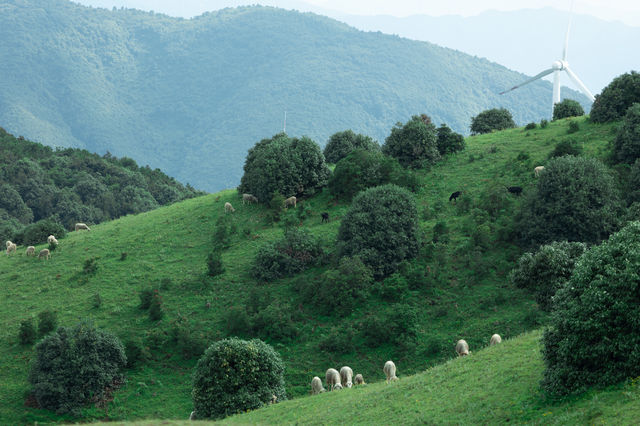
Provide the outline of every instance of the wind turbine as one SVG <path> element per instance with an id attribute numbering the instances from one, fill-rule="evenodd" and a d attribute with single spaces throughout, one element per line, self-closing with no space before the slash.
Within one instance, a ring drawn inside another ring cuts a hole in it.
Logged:
<path id="1" fill-rule="evenodd" d="M 573 7 L 573 2 L 572 0 L 568 27 L 566 34 L 562 58 L 553 62 L 550 69 L 541 72 L 535 76 L 511 88 L 500 93 L 500 95 L 507 93 L 550 74 L 554 72 L 553 81 L 552 110 L 552 115 L 555 104 L 560 102 L 560 72 L 565 71 L 569 77 L 580 90 L 593 102 L 595 99 L 593 95 L 578 77 L 571 69 L 567 61 L 568 46 L 569 34 L 571 26 Z"/>

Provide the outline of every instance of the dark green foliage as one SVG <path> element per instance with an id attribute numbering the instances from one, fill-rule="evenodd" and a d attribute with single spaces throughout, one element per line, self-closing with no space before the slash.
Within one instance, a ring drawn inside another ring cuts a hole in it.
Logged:
<path id="1" fill-rule="evenodd" d="M 257 197 L 260 202 L 269 202 L 276 192 L 288 197 L 292 196 L 311 195 L 326 184 L 330 174 L 319 146 L 308 137 L 292 138 L 281 132 L 270 139 L 263 139 L 250 149 L 247 155 L 244 167 L 244 173 L 237 191 L 241 193 L 250 193 Z"/>
<path id="2" fill-rule="evenodd" d="M 251 328 L 253 334 L 264 339 L 282 342 L 287 342 L 292 340 L 298 335 L 298 331 L 293 321 L 292 314 L 292 307 L 287 303 L 281 303 L 274 301 L 251 317 Z"/>
<path id="3" fill-rule="evenodd" d="M 524 128 L 526 130 L 532 130 L 536 129 L 537 125 L 535 122 L 530 122 L 532 123 L 528 123 Z"/>
<path id="4" fill-rule="evenodd" d="M 515 268 L 510 272 L 509 279 L 516 287 L 525 288 L 534 293 L 539 306 L 543 311 L 551 311 L 552 298 L 556 292 L 569 278 L 579 257 L 587 250 L 586 244 L 575 242 L 571 243 L 564 241 L 542 246 L 535 253 L 526 253 L 520 257 Z"/>
<path id="5" fill-rule="evenodd" d="M 630 164 L 634 163 L 640 156 L 640 103 L 634 103 L 627 111 L 614 141 L 614 156 L 617 162 L 622 162 Z"/>
<path id="6" fill-rule="evenodd" d="M 359 134 L 355 134 L 352 130 L 346 130 L 348 131 L 338 132 L 332 135 L 326 145 L 323 152 L 326 162 L 333 164 L 337 164 L 342 159 L 348 155 L 354 150 L 359 149 L 372 152 L 376 152 L 380 151 L 380 146 L 371 138 L 367 136 Z"/>
<path id="7" fill-rule="evenodd" d="M 424 168 L 434 163 L 440 159 L 437 142 L 436 129 L 427 116 L 423 114 L 420 116 L 413 116 L 406 124 L 398 123 L 392 128 L 391 133 L 386 139 L 382 149 L 383 153 L 392 157 L 396 158 L 403 167 L 418 168 Z"/>
<path id="8" fill-rule="evenodd" d="M 617 77 L 597 95 L 590 112 L 590 118 L 593 122 L 600 123 L 608 122 L 622 119 L 631 105 L 640 102 L 640 74 L 634 70 Z"/>
<path id="9" fill-rule="evenodd" d="M 269 345 L 257 339 L 247 341 L 234 338 L 230 338 L 213 343 L 205 352 L 198 362 L 193 375 L 192 397 L 195 414 L 198 419 L 212 418 L 216 419 L 267 405 L 275 394 L 278 402 L 286 399 L 284 383 L 284 365 L 278 353 Z"/>
<path id="10" fill-rule="evenodd" d="M 102 298 L 100 294 L 99 293 L 95 293 L 92 297 L 91 300 L 93 308 L 100 308 L 100 307 L 102 304 Z"/>
<path id="11" fill-rule="evenodd" d="M 569 124 L 569 126 L 567 132 L 569 134 L 576 133 L 580 128 L 578 122 L 574 121 L 570 121 Z"/>
<path id="12" fill-rule="evenodd" d="M 28 318 L 21 321 L 19 330 L 18 334 L 18 338 L 21 344 L 25 345 L 34 343 L 36 339 L 37 335 L 35 326 L 33 318 Z"/>
<path id="13" fill-rule="evenodd" d="M 173 345 L 185 360 L 201 356 L 206 348 L 207 346 L 205 337 L 202 332 L 196 332 L 186 317 L 179 314 L 177 318 L 171 322 L 171 326 L 169 333 L 168 343 Z"/>
<path id="14" fill-rule="evenodd" d="M 44 310 L 46 311 L 41 311 L 38 315 L 38 332 L 41 337 L 55 330 L 57 326 L 57 316 L 56 312 L 48 310 Z"/>
<path id="15" fill-rule="evenodd" d="M 401 274 L 397 272 L 387 277 L 376 285 L 375 290 L 376 294 L 383 300 L 391 302 L 398 302 L 408 296 L 409 286 L 405 277 Z"/>
<path id="16" fill-rule="evenodd" d="M 231 237 L 237 232 L 237 228 L 232 215 L 225 214 L 220 216 L 216 219 L 216 223 L 213 238 L 213 243 L 214 247 L 221 249 L 229 247 L 231 241 Z"/>
<path id="17" fill-rule="evenodd" d="M 126 260 L 128 253 L 126 252 L 121 252 L 121 254 L 119 260 L 122 261 Z"/>
<path id="18" fill-rule="evenodd" d="M 493 131 L 502 130 L 516 127 L 511 114 L 508 110 L 504 108 L 497 109 L 492 109 L 486 110 L 472 118 L 470 129 L 473 135 L 480 134 L 489 133 Z"/>
<path id="19" fill-rule="evenodd" d="M 406 190 L 395 185 L 385 185 L 365 190 L 357 195 L 351 205 L 340 226 L 337 239 L 339 244 L 341 256 L 359 256 L 363 263 L 371 268 L 376 278 L 381 278 L 394 272 L 402 261 L 416 256 L 419 249 L 418 215 L 415 201 L 412 195 Z"/>
<path id="20" fill-rule="evenodd" d="M 214 277 L 224 273 L 225 270 L 222 261 L 222 256 L 221 251 L 217 250 L 213 250 L 215 251 L 210 252 L 207 258 L 207 275 Z"/>
<path id="21" fill-rule="evenodd" d="M 79 408 L 93 400 L 100 401 L 103 397 L 106 389 L 117 384 L 120 379 L 119 372 L 126 364 L 126 356 L 121 342 L 111 333 L 98 329 L 89 323 L 81 323 L 73 327 L 61 327 L 54 333 L 44 338 L 36 347 L 36 355 L 29 374 L 29 381 L 32 386 L 32 392 L 40 407 L 60 413 L 77 412 Z"/>
<path id="22" fill-rule="evenodd" d="M 283 238 L 275 243 L 269 243 L 261 247 L 256 256 L 252 270 L 252 274 L 257 280 L 267 282 L 283 277 L 293 275 L 316 263 L 323 252 L 319 241 L 306 230 L 293 227 L 285 230 Z"/>
<path id="23" fill-rule="evenodd" d="M 543 118 L 540 122 L 540 127 L 544 129 L 545 128 L 547 127 L 549 123 L 548 124 L 548 120 L 544 119 Z"/>
<path id="24" fill-rule="evenodd" d="M 37 245 L 46 243 L 48 235 L 54 235 L 58 240 L 62 238 L 66 235 L 65 229 L 59 223 L 46 219 L 48 220 L 42 220 L 27 226 L 14 236 L 14 243 L 22 245 Z"/>
<path id="25" fill-rule="evenodd" d="M 598 243 L 617 229 L 621 207 L 618 191 L 613 178 L 606 166 L 596 159 L 568 156 L 551 159 L 545 166 L 545 172 L 538 177 L 536 187 L 527 192 L 527 197 L 522 205 L 518 221 L 519 234 L 525 244 L 539 244 L 565 240 Z"/>
<path id="26" fill-rule="evenodd" d="M 635 161 L 630 171 L 628 176 L 627 189 L 625 192 L 626 198 L 628 203 L 640 202 L 640 158 Z M 640 220 L 640 217 L 639 217 L 634 220 Z"/>
<path id="27" fill-rule="evenodd" d="M 18 192 L 9 184 L 4 183 L 0 185 L 0 209 L 2 209 L 23 224 L 29 224 L 33 219 L 33 213 L 25 203 Z"/>
<path id="28" fill-rule="evenodd" d="M 224 327 L 228 336 L 245 336 L 250 334 L 252 327 L 251 318 L 244 307 L 236 306 L 231 306 L 224 315 Z"/>
<path id="29" fill-rule="evenodd" d="M 0 241 L 6 241 L 8 240 L 17 241 L 15 237 L 22 228 L 23 225 L 16 219 L 10 215 L 6 210 L 0 208 Z"/>
<path id="30" fill-rule="evenodd" d="M 126 368 L 134 368 L 139 365 L 143 363 L 149 356 L 148 352 L 143 345 L 142 342 L 136 339 L 127 339 L 124 343 L 124 349 L 127 362 L 126 363 Z"/>
<path id="31" fill-rule="evenodd" d="M 637 274 L 640 269 L 640 222 L 632 222 L 608 240 L 586 252 L 577 264 L 568 282 L 555 294 L 550 327 L 543 336 L 543 356 L 546 366 L 542 384 L 544 389 L 551 394 L 563 395 L 580 392 L 591 386 L 606 386 L 640 376 L 640 334 L 637 329 L 640 316 L 640 281 Z"/>
<path id="32" fill-rule="evenodd" d="M 556 120 L 571 117 L 576 117 L 584 115 L 584 110 L 581 105 L 577 101 L 570 99 L 565 99 L 560 102 L 554 105 L 552 120 Z"/>
<path id="33" fill-rule="evenodd" d="M 488 213 L 491 218 L 495 219 L 508 210 L 513 202 L 512 198 L 501 183 L 493 183 L 492 184 L 485 186 L 480 193 L 477 202 L 477 207 Z M 476 213 L 475 217 L 479 217 Z"/>
<path id="34" fill-rule="evenodd" d="M 416 309 L 409 305 L 402 303 L 395 303 L 381 310 L 374 315 L 370 315 L 364 318 L 358 327 L 364 340 L 366 345 L 373 348 L 385 344 L 394 344 L 406 349 L 410 348 L 415 344 L 418 328 L 418 322 Z"/>
<path id="35" fill-rule="evenodd" d="M 553 158 L 560 157 L 567 155 L 578 156 L 582 154 L 582 147 L 574 140 L 570 139 L 566 139 L 558 143 L 557 143 L 553 151 L 549 154 L 549 158 Z"/>
<path id="36" fill-rule="evenodd" d="M 88 276 L 92 276 L 96 274 L 98 270 L 99 267 L 97 261 L 100 258 L 96 257 L 92 257 L 92 258 L 85 259 L 84 263 L 83 264 L 83 273 Z"/>
<path id="37" fill-rule="evenodd" d="M 139 293 L 140 303 L 139 308 L 143 310 L 146 310 L 150 308 L 153 297 L 155 290 L 151 288 L 146 288 L 148 289 L 144 289 Z"/>
<path id="38" fill-rule="evenodd" d="M 278 192 L 275 192 L 269 201 L 269 206 L 272 212 L 272 218 L 274 222 L 278 222 L 284 209 L 284 205 L 285 197 Z"/>
<path id="39" fill-rule="evenodd" d="M 465 146 L 465 143 L 463 135 L 453 132 L 447 125 L 443 123 L 437 130 L 437 147 L 440 155 L 442 156 L 464 150 Z"/>
<path id="40" fill-rule="evenodd" d="M 447 243 L 449 240 L 449 229 L 445 221 L 440 221 L 435 224 L 433 228 L 433 236 L 432 241 L 435 243 Z"/>
<path id="41" fill-rule="evenodd" d="M 333 327 L 326 336 L 321 339 L 318 345 L 319 349 L 330 354 L 339 355 L 350 353 L 355 351 L 354 339 L 356 335 L 355 330 L 349 324 L 341 327 Z"/>
<path id="42" fill-rule="evenodd" d="M 164 315 L 164 311 L 163 307 L 162 298 L 158 290 L 154 290 L 151 300 L 149 308 L 149 319 L 152 321 L 159 321 Z"/>

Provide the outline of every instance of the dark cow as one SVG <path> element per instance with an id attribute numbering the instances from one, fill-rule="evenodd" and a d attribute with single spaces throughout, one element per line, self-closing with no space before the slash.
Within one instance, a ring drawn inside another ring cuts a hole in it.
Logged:
<path id="1" fill-rule="evenodd" d="M 323 212 L 322 214 L 321 212 L 322 221 L 321 221 L 322 223 L 330 221 L 329 220 L 329 216 L 328 212 Z"/>
<path id="2" fill-rule="evenodd" d="M 523 188 L 519 186 L 509 186 L 511 187 L 506 187 L 507 191 L 518 196 L 522 193 Z"/>
<path id="3" fill-rule="evenodd" d="M 453 201 L 456 202 L 458 197 L 461 195 L 462 191 L 456 191 L 451 194 L 449 198 L 449 202 Z"/>

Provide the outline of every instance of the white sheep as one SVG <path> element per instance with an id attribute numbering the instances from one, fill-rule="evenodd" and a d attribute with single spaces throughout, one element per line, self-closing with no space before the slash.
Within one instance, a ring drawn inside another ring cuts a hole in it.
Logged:
<path id="1" fill-rule="evenodd" d="M 6 245 L 7 249 L 11 244 L 14 244 L 9 240 L 7 242 L 6 240 Z"/>
<path id="2" fill-rule="evenodd" d="M 75 226 L 75 231 L 81 230 L 85 230 L 90 231 L 89 225 L 88 227 L 85 223 L 76 223 Z"/>
<path id="3" fill-rule="evenodd" d="M 226 202 L 224 206 L 225 212 L 226 213 L 232 212 L 231 213 L 235 212 L 235 210 L 231 204 L 232 203 Z"/>
<path id="4" fill-rule="evenodd" d="M 47 238 L 47 243 L 56 245 L 57 247 L 58 243 L 58 240 L 53 235 L 49 235 Z"/>
<path id="5" fill-rule="evenodd" d="M 502 340 L 500 335 L 498 334 L 493 334 L 490 340 L 490 346 L 492 346 L 501 343 Z"/>
<path id="6" fill-rule="evenodd" d="M 253 195 L 244 193 L 246 194 L 242 194 L 242 202 L 244 206 L 245 202 L 250 203 L 258 203 L 258 199 Z"/>
<path id="7" fill-rule="evenodd" d="M 313 395 L 319 394 L 320 393 L 325 392 L 325 390 L 322 384 L 321 379 L 317 376 L 316 376 L 312 379 L 311 384 L 311 390 Z"/>
<path id="8" fill-rule="evenodd" d="M 284 206 L 288 208 L 290 206 L 296 207 L 297 199 L 295 196 L 293 196 L 284 200 Z"/>
<path id="9" fill-rule="evenodd" d="M 17 245 L 8 241 L 6 252 L 7 256 L 8 255 L 12 252 L 16 252 L 17 248 Z"/>
<path id="10" fill-rule="evenodd" d="M 352 381 L 353 375 L 353 371 L 350 367 L 346 366 L 343 366 L 340 370 L 341 383 L 342 387 L 351 388 L 353 385 Z"/>
<path id="11" fill-rule="evenodd" d="M 354 379 L 354 384 L 357 385 L 361 385 L 365 384 L 362 374 L 357 374 Z"/>
<path id="12" fill-rule="evenodd" d="M 535 177 L 538 177 L 539 175 L 545 168 L 544 166 L 538 166 L 534 168 L 534 171 Z"/>
<path id="13" fill-rule="evenodd" d="M 466 341 L 462 339 L 460 339 L 457 343 L 455 349 L 459 357 L 460 356 L 465 356 L 469 355 L 469 347 Z"/>
<path id="14" fill-rule="evenodd" d="M 330 391 L 334 390 L 338 390 L 342 389 L 341 381 L 339 372 L 336 369 L 330 368 L 326 371 L 325 380 L 327 387 Z"/>
<path id="15" fill-rule="evenodd" d="M 35 256 L 35 247 L 33 246 L 28 246 L 25 253 L 27 257 L 28 256 Z"/>
<path id="16" fill-rule="evenodd" d="M 51 254 L 50 253 L 49 249 L 42 249 L 39 253 L 38 257 L 39 259 L 43 257 L 46 259 L 50 259 Z"/>
<path id="17" fill-rule="evenodd" d="M 386 376 L 386 382 L 399 380 L 398 379 L 396 375 L 396 367 L 394 363 L 395 362 L 388 360 L 384 365 L 383 370 Z"/>

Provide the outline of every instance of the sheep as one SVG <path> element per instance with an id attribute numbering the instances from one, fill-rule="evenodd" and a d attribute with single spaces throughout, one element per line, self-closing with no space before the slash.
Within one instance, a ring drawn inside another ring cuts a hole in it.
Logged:
<path id="1" fill-rule="evenodd" d="M 457 343 L 455 349 L 459 357 L 460 356 L 465 356 L 469 355 L 469 347 L 466 341 L 462 339 L 460 339 Z"/>
<path id="2" fill-rule="evenodd" d="M 76 223 L 75 226 L 75 231 L 81 230 L 85 230 L 90 231 L 91 229 L 84 223 Z"/>
<path id="3" fill-rule="evenodd" d="M 518 186 L 509 186 L 511 187 L 506 187 L 507 191 L 518 196 L 522 193 L 523 189 L 522 187 Z"/>
<path id="4" fill-rule="evenodd" d="M 277 403 L 277 399 L 278 399 L 276 395 L 274 394 L 273 393 L 270 402 L 269 400 L 269 405 L 271 405 Z"/>
<path id="5" fill-rule="evenodd" d="M 226 202 L 224 206 L 225 212 L 226 213 L 232 212 L 231 213 L 235 212 L 235 210 L 231 204 L 232 203 Z"/>
<path id="6" fill-rule="evenodd" d="M 365 384 L 362 374 L 357 374 L 354 379 L 354 384 L 357 385 L 361 385 Z"/>
<path id="7" fill-rule="evenodd" d="M 289 206 L 293 205 L 295 209 L 297 201 L 297 198 L 294 196 L 293 196 L 284 200 L 284 206 L 288 208 Z"/>
<path id="8" fill-rule="evenodd" d="M 58 244 L 58 240 L 53 235 L 49 235 L 47 238 L 47 243 L 52 244 L 57 246 Z"/>
<path id="9" fill-rule="evenodd" d="M 461 195 L 462 191 L 456 191 L 451 194 L 449 198 L 449 202 L 453 201 L 456 202 L 458 197 Z"/>
<path id="10" fill-rule="evenodd" d="M 386 382 L 394 381 L 398 380 L 397 376 L 396 375 L 396 367 L 392 360 L 391 362 L 389 359 L 384 365 L 383 370 L 386 376 Z"/>
<path id="11" fill-rule="evenodd" d="M 50 253 L 49 249 L 42 249 L 39 253 L 38 257 L 39 259 L 43 257 L 46 259 L 50 259 Z"/>
<path id="12" fill-rule="evenodd" d="M 316 376 L 312 379 L 311 383 L 311 387 L 312 393 L 314 395 L 321 393 L 326 391 L 325 390 L 322 384 L 321 379 L 317 376 Z"/>
<path id="13" fill-rule="evenodd" d="M 12 252 L 16 252 L 17 248 L 17 245 L 9 241 L 7 242 L 11 244 L 7 244 L 6 254 L 8 255 Z"/>
<path id="14" fill-rule="evenodd" d="M 26 250 L 26 256 L 35 256 L 35 247 L 33 246 L 28 246 Z"/>
<path id="15" fill-rule="evenodd" d="M 196 412 L 194 411 L 192 411 L 189 417 L 189 420 L 192 421 L 196 420 Z"/>
<path id="16" fill-rule="evenodd" d="M 6 240 L 6 245 L 7 249 L 10 245 L 14 244 L 9 240 L 7 242 Z"/>
<path id="17" fill-rule="evenodd" d="M 546 168 L 543 166 L 538 166 L 534 168 L 534 173 L 535 177 L 539 177 L 539 174 Z"/>
<path id="18" fill-rule="evenodd" d="M 250 203 L 258 203 L 258 199 L 253 195 L 244 193 L 246 194 L 242 194 L 242 202 L 244 206 L 245 202 Z"/>
<path id="19" fill-rule="evenodd" d="M 321 213 L 322 220 L 321 223 L 324 223 L 329 221 L 329 214 L 328 212 L 325 212 Z"/>
<path id="20" fill-rule="evenodd" d="M 329 390 L 338 390 L 342 389 L 341 380 L 339 372 L 333 368 L 329 368 L 326 372 L 325 377 L 325 381 Z"/>
<path id="21" fill-rule="evenodd" d="M 498 334 L 493 334 L 490 340 L 490 346 L 492 346 L 501 343 L 502 340 L 500 335 Z"/>
<path id="22" fill-rule="evenodd" d="M 353 385 L 352 381 L 353 375 L 353 371 L 350 367 L 346 366 L 345 366 L 340 369 L 340 371 L 341 383 L 342 387 L 351 388 Z"/>

